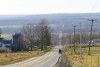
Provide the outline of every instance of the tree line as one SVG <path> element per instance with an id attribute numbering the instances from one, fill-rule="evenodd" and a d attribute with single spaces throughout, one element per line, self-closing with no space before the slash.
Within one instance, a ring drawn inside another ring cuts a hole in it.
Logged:
<path id="1" fill-rule="evenodd" d="M 90 36 L 89 32 L 83 32 L 81 35 L 81 43 L 86 44 L 88 44 L 90 40 Z M 70 44 L 74 44 L 74 34 L 73 33 L 69 33 L 67 36 L 68 42 Z M 75 43 L 78 44 L 80 43 L 80 33 L 78 32 L 76 33 L 75 34 Z M 100 39 L 100 33 L 96 32 L 95 31 L 92 35 L 92 40 L 96 39 Z"/>
<path id="2" fill-rule="evenodd" d="M 31 49 L 31 51 L 35 49 L 47 50 L 48 48 L 46 47 L 51 46 L 51 34 L 50 27 L 46 20 L 44 19 L 42 19 L 39 23 L 35 24 L 30 23 L 25 25 L 21 28 L 21 32 L 22 36 L 21 34 L 21 40 L 18 41 L 22 43 L 19 45 L 18 44 L 16 49 L 19 49 L 17 51 L 23 50 L 26 51 L 24 50 L 30 51 Z"/>

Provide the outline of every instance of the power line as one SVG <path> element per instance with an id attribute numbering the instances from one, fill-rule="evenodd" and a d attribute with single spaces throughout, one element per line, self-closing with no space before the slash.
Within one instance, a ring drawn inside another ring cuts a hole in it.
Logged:
<path id="1" fill-rule="evenodd" d="M 98 2 L 100 0 L 96 0 L 91 8 L 89 12 L 90 14 L 87 16 L 91 16 L 92 18 L 92 14 L 91 14 Z"/>
<path id="2" fill-rule="evenodd" d="M 90 11 L 90 12 L 94 10 L 95 7 L 99 0 L 96 0 Z"/>

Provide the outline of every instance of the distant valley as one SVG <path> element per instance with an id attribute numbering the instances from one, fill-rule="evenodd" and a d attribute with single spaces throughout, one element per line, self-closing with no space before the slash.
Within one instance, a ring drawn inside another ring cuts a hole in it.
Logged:
<path id="1" fill-rule="evenodd" d="M 93 31 L 98 32 L 100 32 L 100 13 L 82 13 L 82 14 L 80 13 L 76 14 L 72 13 L 74 14 L 70 14 L 64 13 L 66 14 L 48 14 L 34 15 L 0 15 L 0 28 L 1 28 L 3 33 L 11 33 L 20 32 L 21 27 L 25 24 L 30 23 L 36 24 L 37 23 L 41 21 L 41 19 L 46 19 L 52 28 L 50 29 L 53 29 L 53 32 L 58 32 L 63 29 L 64 32 L 71 32 L 73 31 L 73 27 L 71 26 L 75 25 L 77 26 L 76 29 L 76 31 L 79 31 L 80 28 L 79 27 L 81 21 L 82 25 L 82 30 L 86 32 L 88 31 L 89 33 L 90 29 L 90 26 L 91 22 L 87 20 L 89 19 L 93 19 L 92 18 L 97 20 L 99 20 L 95 22 L 93 27 Z M 64 26 L 62 29 L 63 24 Z"/>

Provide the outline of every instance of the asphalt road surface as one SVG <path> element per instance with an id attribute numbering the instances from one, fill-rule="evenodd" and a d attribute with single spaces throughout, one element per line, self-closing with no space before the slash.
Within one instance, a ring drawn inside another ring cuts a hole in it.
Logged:
<path id="1" fill-rule="evenodd" d="M 49 52 L 42 56 L 38 57 L 34 57 L 30 59 L 20 62 L 13 64 L 2 66 L 0 66 L 1 67 L 52 67 L 57 63 L 58 59 L 60 56 L 59 52 L 58 51 L 59 49 L 63 49 L 62 48 L 61 46 L 57 46 L 50 52 Z"/>

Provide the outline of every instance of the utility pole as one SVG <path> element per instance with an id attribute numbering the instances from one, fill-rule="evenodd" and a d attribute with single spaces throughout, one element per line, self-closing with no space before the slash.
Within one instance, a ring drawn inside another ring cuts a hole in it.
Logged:
<path id="1" fill-rule="evenodd" d="M 1 37 L 2 31 L 0 27 L 0 39 Z"/>
<path id="2" fill-rule="evenodd" d="M 72 33 L 70 33 L 70 47 L 72 47 Z"/>
<path id="3" fill-rule="evenodd" d="M 82 59 L 82 47 L 81 42 L 82 34 L 82 30 L 81 21 L 80 23 L 80 56 Z"/>
<path id="4" fill-rule="evenodd" d="M 73 26 L 74 30 L 74 53 L 75 51 L 75 38 L 76 40 L 75 35 L 75 30 L 76 26 L 75 25 Z"/>
<path id="5" fill-rule="evenodd" d="M 93 25 L 94 21 L 98 21 L 97 20 L 91 19 L 88 20 L 91 21 L 91 27 L 90 38 L 89 46 L 88 55 L 90 55 L 90 49 L 92 42 L 91 44 L 92 40 L 92 33 Z"/>
<path id="6" fill-rule="evenodd" d="M 62 45 L 62 43 L 63 31 L 64 25 L 62 25 L 62 28 L 59 34 L 59 45 Z"/>

